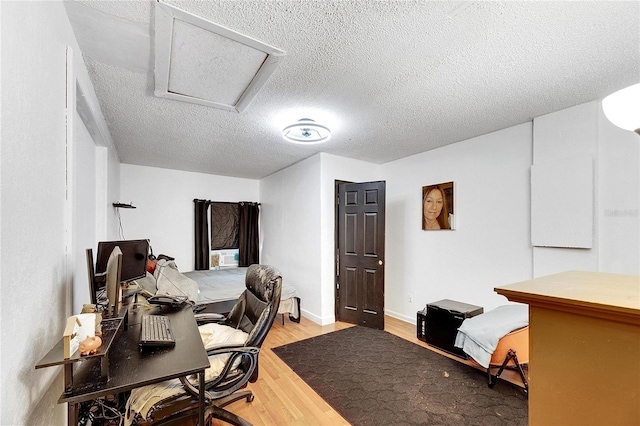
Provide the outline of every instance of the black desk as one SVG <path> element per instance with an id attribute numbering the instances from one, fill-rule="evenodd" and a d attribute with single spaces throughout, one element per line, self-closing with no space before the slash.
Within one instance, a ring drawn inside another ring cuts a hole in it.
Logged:
<path id="1" fill-rule="evenodd" d="M 68 403 L 68 425 L 77 425 L 79 403 L 107 395 L 111 395 L 170 379 L 198 373 L 200 384 L 200 424 L 204 424 L 204 370 L 209 367 L 209 361 L 205 350 L 190 305 L 178 310 L 162 310 L 157 307 L 150 308 L 140 307 L 128 308 L 128 329 L 119 329 L 106 354 L 77 360 L 72 364 L 67 360 L 63 360 L 60 344 L 56 345 L 35 367 L 41 368 L 65 363 L 65 390 L 59 399 L 59 403 Z M 144 314 L 160 314 L 169 316 L 176 343 L 174 348 L 139 349 L 140 319 Z M 109 369 L 105 378 L 103 369 Z M 71 365 L 76 367 L 72 372 Z"/>

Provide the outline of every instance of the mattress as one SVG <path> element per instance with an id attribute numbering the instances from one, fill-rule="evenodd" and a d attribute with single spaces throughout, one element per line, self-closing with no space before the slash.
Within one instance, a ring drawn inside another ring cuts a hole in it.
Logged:
<path id="1" fill-rule="evenodd" d="M 245 279 L 247 267 L 235 267 L 213 270 L 206 270 L 186 272 L 183 274 L 195 281 L 198 285 L 199 292 L 197 303 L 209 303 L 233 300 L 238 298 L 245 288 Z"/>
<path id="2" fill-rule="evenodd" d="M 459 328 L 456 337 L 455 346 L 461 348 L 470 356 L 485 368 L 489 367 L 489 364 L 494 362 L 492 357 L 501 339 L 510 333 L 528 326 L 528 305 L 520 304 L 513 304 L 501 306 L 493 310 L 471 318 L 465 319 Z M 528 344 L 528 328 L 527 330 L 527 346 Z"/>
<path id="3" fill-rule="evenodd" d="M 220 302 L 238 299 L 245 289 L 245 278 L 247 267 L 234 267 L 226 268 L 186 272 L 183 274 L 197 283 L 199 291 L 197 303 L 202 304 Z M 295 287 L 283 284 L 281 294 L 281 301 L 278 313 L 290 313 L 294 318 L 299 318 L 297 298 Z"/>

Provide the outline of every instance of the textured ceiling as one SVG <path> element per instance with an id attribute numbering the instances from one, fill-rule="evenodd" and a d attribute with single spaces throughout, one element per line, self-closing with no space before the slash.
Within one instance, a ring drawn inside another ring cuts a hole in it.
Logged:
<path id="1" fill-rule="evenodd" d="M 287 52 L 279 67 L 244 112 L 238 113 L 154 96 L 153 51 L 154 1 L 71 1 L 65 4 L 121 162 L 126 163 L 255 179 L 259 179 L 322 151 L 380 164 L 515 125 L 535 117 L 603 97 L 616 90 L 640 81 L 640 3 L 620 1 L 484 2 L 342 0 L 338 1 L 168 1 L 164 2 Z M 333 129 L 332 139 L 324 144 L 304 146 L 286 143 L 280 135 L 283 127 L 302 118 L 311 118 Z"/>

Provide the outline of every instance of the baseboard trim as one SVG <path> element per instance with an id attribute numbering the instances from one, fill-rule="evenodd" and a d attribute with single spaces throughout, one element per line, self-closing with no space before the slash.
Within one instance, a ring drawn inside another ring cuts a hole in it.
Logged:
<path id="1" fill-rule="evenodd" d="M 417 316 L 411 317 L 409 317 L 403 314 L 388 310 L 385 310 L 385 315 L 398 319 L 411 324 L 416 325 L 417 323 Z"/>
<path id="2" fill-rule="evenodd" d="M 326 316 L 322 317 L 316 315 L 312 313 L 307 310 L 301 308 L 301 316 L 303 316 L 307 319 L 319 325 L 323 326 L 335 323 L 336 322 L 335 315 Z"/>

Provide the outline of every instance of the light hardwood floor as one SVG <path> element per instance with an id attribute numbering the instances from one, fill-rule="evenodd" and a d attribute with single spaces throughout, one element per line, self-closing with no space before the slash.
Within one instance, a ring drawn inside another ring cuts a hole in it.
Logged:
<path id="1" fill-rule="evenodd" d="M 303 317 L 298 325 L 286 319 L 284 327 L 280 316 L 278 316 L 263 345 L 260 355 L 260 368 L 258 382 L 248 385 L 256 397 L 252 403 L 241 400 L 229 405 L 226 409 L 237 414 L 254 425 L 350 425 L 288 367 L 271 349 L 283 345 L 349 327 L 353 325 L 340 322 L 325 326 L 321 326 Z M 385 331 L 466 364 L 473 368 L 483 369 L 479 365 L 447 354 L 427 345 L 416 338 L 416 325 L 387 316 L 385 316 Z M 506 371 L 502 378 L 518 384 L 520 379 Z M 213 422 L 215 426 L 227 424 L 220 422 Z"/>

